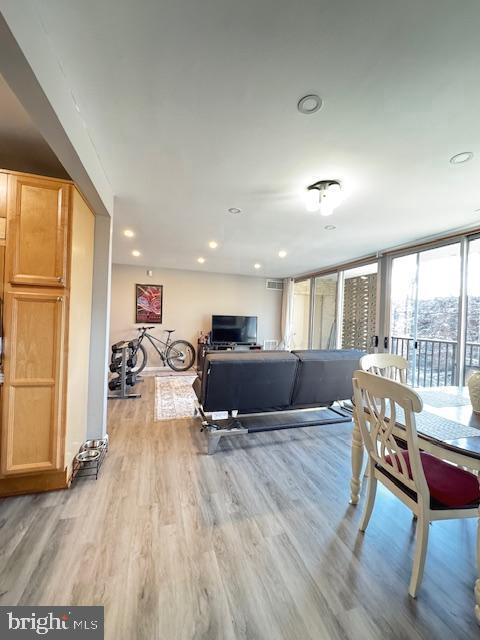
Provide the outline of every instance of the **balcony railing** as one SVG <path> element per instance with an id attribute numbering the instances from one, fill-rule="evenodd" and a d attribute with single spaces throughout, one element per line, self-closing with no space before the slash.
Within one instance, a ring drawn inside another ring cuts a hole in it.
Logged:
<path id="1" fill-rule="evenodd" d="M 480 343 L 476 342 L 467 342 L 466 347 L 465 360 L 466 364 L 465 366 L 474 370 L 480 369 Z"/>
<path id="2" fill-rule="evenodd" d="M 456 341 L 439 339 L 419 339 L 415 342 L 413 338 L 406 336 L 393 336 L 391 340 L 391 352 L 401 355 L 409 362 L 408 382 L 413 383 L 417 386 L 439 386 L 456 384 L 457 353 L 458 345 Z M 470 371 L 480 369 L 480 342 L 467 342 L 465 353 L 465 370 L 467 378 Z M 413 371 L 415 365 L 415 380 L 413 380 Z"/>

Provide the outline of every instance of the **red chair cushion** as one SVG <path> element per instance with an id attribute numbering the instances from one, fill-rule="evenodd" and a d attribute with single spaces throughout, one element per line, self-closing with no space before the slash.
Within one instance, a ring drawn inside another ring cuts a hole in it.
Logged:
<path id="1" fill-rule="evenodd" d="M 465 507 L 471 505 L 473 506 L 480 501 L 479 479 L 473 474 L 458 467 L 452 465 L 440 459 L 425 452 L 420 452 L 421 460 L 425 476 L 430 492 L 432 498 L 447 507 L 456 508 Z M 404 457 L 410 479 L 413 479 L 408 451 L 404 450 L 399 454 Z M 391 457 L 386 455 L 386 459 L 391 465 Z"/>

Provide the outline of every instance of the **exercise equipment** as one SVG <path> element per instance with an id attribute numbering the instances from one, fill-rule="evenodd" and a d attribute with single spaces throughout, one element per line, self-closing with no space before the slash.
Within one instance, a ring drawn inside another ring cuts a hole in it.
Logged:
<path id="1" fill-rule="evenodd" d="M 110 371 L 117 376 L 112 377 L 108 384 L 110 391 L 115 393 L 109 394 L 108 399 L 117 399 L 138 398 L 142 395 L 131 393 L 126 387 L 133 387 L 139 381 L 136 373 L 132 371 L 136 363 L 136 357 L 134 351 L 136 341 L 122 341 L 112 345 L 112 353 L 110 367 Z"/>

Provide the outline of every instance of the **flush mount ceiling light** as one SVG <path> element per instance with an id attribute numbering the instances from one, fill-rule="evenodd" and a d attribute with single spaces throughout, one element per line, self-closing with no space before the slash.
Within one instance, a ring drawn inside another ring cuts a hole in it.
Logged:
<path id="1" fill-rule="evenodd" d="M 335 208 L 339 206 L 344 199 L 344 195 L 342 191 L 341 184 L 335 180 L 323 180 L 315 183 L 307 187 L 306 194 L 306 207 L 309 212 L 319 211 L 322 216 L 328 216 L 332 214 Z"/>
<path id="2" fill-rule="evenodd" d="M 137 257 L 141 256 L 141 255 L 140 251 L 136 250 L 134 250 L 130 253 L 132 253 L 132 256 Z"/>
<path id="3" fill-rule="evenodd" d="M 205 258 L 201 257 L 200 256 L 197 260 L 197 262 L 201 264 L 205 263 Z"/>
<path id="4" fill-rule="evenodd" d="M 470 151 L 465 151 L 467 152 L 462 152 L 455 155 L 450 158 L 450 163 L 453 164 L 461 164 L 470 161 L 473 157 L 474 153 Z"/>
<path id="5" fill-rule="evenodd" d="M 125 237 L 132 238 L 135 236 L 135 233 L 130 229 L 125 229 L 123 233 Z"/>
<path id="6" fill-rule="evenodd" d="M 209 242 L 209 247 L 212 249 L 214 249 L 218 247 L 218 243 L 217 242 L 212 240 L 212 241 Z"/>
<path id="7" fill-rule="evenodd" d="M 281 258 L 285 258 L 287 256 L 287 252 L 285 250 L 281 250 L 278 252 L 278 256 Z"/>
<path id="8" fill-rule="evenodd" d="M 324 228 L 325 230 L 330 231 L 336 230 L 336 227 L 337 226 L 329 224 L 331 225 L 326 225 Z"/>
<path id="9" fill-rule="evenodd" d="M 261 264 L 259 263 L 255 263 L 254 265 L 254 269 L 258 269 L 257 270 L 261 268 Z"/>
<path id="10" fill-rule="evenodd" d="M 303 97 L 298 101 L 297 106 L 298 111 L 303 114 L 309 115 L 319 111 L 323 104 L 322 100 L 318 95 L 314 94 L 308 94 Z"/>
<path id="11" fill-rule="evenodd" d="M 241 213 L 241 209 L 234 207 L 230 208 L 229 207 L 228 212 L 235 214 Z"/>

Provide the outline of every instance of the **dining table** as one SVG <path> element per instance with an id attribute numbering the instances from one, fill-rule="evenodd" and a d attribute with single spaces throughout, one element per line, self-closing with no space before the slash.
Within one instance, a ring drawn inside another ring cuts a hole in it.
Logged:
<path id="1" fill-rule="evenodd" d="M 423 410 L 415 416 L 420 449 L 456 465 L 466 468 L 480 475 L 480 414 L 473 412 L 468 392 L 466 387 L 450 386 L 426 387 L 414 388 L 423 400 Z M 353 410 L 353 425 L 351 454 L 352 472 L 350 487 L 350 504 L 355 505 L 359 503 L 364 456 L 364 447 L 359 424 L 355 417 L 355 410 Z M 475 586 L 475 616 L 480 625 L 480 534 L 477 544 L 477 578 Z M 401 440 L 405 430 L 398 415 L 392 434 Z"/>

